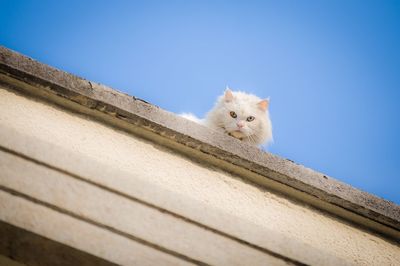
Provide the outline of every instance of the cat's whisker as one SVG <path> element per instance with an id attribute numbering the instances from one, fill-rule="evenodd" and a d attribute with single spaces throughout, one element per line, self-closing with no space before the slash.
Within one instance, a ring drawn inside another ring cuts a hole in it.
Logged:
<path id="1" fill-rule="evenodd" d="M 256 142 L 252 135 L 249 135 L 248 137 L 250 141 L 254 144 L 256 144 Z"/>

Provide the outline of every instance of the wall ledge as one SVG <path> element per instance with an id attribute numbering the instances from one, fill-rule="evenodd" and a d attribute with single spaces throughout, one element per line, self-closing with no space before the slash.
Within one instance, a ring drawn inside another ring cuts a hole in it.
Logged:
<path id="1" fill-rule="evenodd" d="M 264 152 L 241 142 L 229 136 L 218 133 L 201 126 L 135 97 L 120 92 L 100 84 L 83 79 L 38 62 L 30 58 L 0 46 L 0 82 L 9 86 L 13 86 L 11 79 L 34 86 L 36 91 L 23 90 L 24 92 L 44 97 L 49 101 L 57 103 L 55 98 L 76 103 L 83 107 L 98 111 L 116 120 L 120 120 L 138 127 L 151 134 L 156 134 L 166 140 L 209 157 L 228 163 L 261 176 L 264 180 L 251 180 L 264 186 L 266 180 L 272 180 L 289 188 L 307 195 L 311 200 L 305 200 L 314 206 L 389 236 L 397 241 L 400 239 L 400 206 L 394 203 L 357 189 L 318 172 L 272 154 Z"/>

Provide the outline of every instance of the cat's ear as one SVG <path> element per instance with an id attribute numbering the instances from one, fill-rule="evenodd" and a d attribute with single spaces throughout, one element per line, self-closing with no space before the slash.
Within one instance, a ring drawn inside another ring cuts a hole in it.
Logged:
<path id="1" fill-rule="evenodd" d="M 260 109 L 264 111 L 266 111 L 268 109 L 269 105 L 269 98 L 267 99 L 265 99 L 261 101 L 257 104 Z"/>
<path id="2" fill-rule="evenodd" d="M 232 101 L 234 97 L 232 92 L 227 85 L 225 92 L 224 97 L 224 98 L 226 102 L 228 102 Z"/>

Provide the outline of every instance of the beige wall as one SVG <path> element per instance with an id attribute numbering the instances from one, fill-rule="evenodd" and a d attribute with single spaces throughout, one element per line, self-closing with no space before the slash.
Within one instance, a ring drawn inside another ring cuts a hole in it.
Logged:
<path id="1" fill-rule="evenodd" d="M 121 264 L 168 262 L 173 265 L 202 262 L 219 265 L 275 265 L 300 262 L 317 265 L 336 265 L 345 264 L 368 265 L 400 265 L 400 249 L 396 244 L 315 209 L 244 181 L 238 177 L 201 163 L 195 158 L 189 159 L 177 153 L 137 137 L 50 105 L 18 95 L 8 90 L 0 89 L 0 146 L 5 147 L 0 153 L 0 184 L 6 191 L 0 189 L 0 219 L 62 243 L 75 247 L 102 258 Z M 12 196 L 7 189 L 19 192 Z"/>

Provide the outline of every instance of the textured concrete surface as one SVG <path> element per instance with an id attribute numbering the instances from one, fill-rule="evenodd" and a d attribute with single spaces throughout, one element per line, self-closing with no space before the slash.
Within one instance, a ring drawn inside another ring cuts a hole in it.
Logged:
<path id="1" fill-rule="evenodd" d="M 118 195 L 73 178 L 67 175 L 38 165 L 13 155 L 0 151 L 0 162 L 2 173 L 0 177 L 0 185 L 8 189 L 36 199 L 41 202 L 54 205 L 61 211 L 65 212 L 82 213 L 82 220 L 99 224 L 104 224 L 109 227 L 117 229 L 143 242 L 156 244 L 159 249 L 166 252 L 170 250 L 192 259 L 195 262 L 203 262 L 210 265 L 238 265 L 245 260 L 248 265 L 288 265 L 281 259 L 248 246 L 239 243 L 173 216 Z"/>
<path id="2" fill-rule="evenodd" d="M 38 204 L 31 200 L 6 191 L 3 188 L 0 192 L 0 207 L 2 211 L 0 214 L 0 220 L 54 241 L 74 248 L 119 265 L 194 265 L 169 254 L 164 253 L 146 246 L 122 236 L 114 232 L 74 218 L 47 207 Z M 67 258 L 61 260 L 70 260 L 66 253 Z"/>
<path id="3" fill-rule="evenodd" d="M 1 185 L 45 202 L 51 202 L 64 209 L 78 213 L 124 231 L 196 258 L 205 252 L 208 233 L 190 234 L 199 240 L 194 243 L 176 236 L 180 243 L 168 243 L 168 231 L 158 235 L 146 235 L 146 224 L 158 229 L 164 228 L 163 219 L 148 211 L 140 212 L 141 207 L 133 210 L 126 199 L 117 199 L 121 196 L 148 206 L 156 207 L 164 213 L 192 224 L 178 226 L 184 237 L 194 225 L 218 235 L 246 246 L 244 251 L 250 247 L 267 254 L 279 254 L 295 263 L 299 262 L 314 265 L 387 265 L 400 263 L 400 254 L 398 245 L 385 238 L 354 226 L 326 213 L 322 212 L 270 190 L 246 182 L 237 176 L 203 164 L 199 158 L 198 162 L 155 144 L 109 126 L 88 119 L 84 116 L 19 95 L 12 91 L 0 89 L 0 132 L 0 146 L 5 151 L 14 151 L 17 155 L 40 165 L 53 168 L 62 174 L 46 174 L 49 170 L 38 168 L 29 163 L 18 164 L 19 159 L 9 159 L 3 154 Z M 81 180 L 113 193 L 114 196 L 76 181 L 68 181 L 67 176 L 72 174 Z M 143 232 L 135 227 L 134 217 L 144 217 Z M 221 254 L 219 248 L 229 251 L 230 247 L 224 244 L 214 246 L 209 244 L 215 254 Z M 166 218 L 165 223 L 176 234 L 172 221 Z M 80 198 L 85 198 L 89 202 L 79 205 Z M 106 216 L 115 213 L 116 218 L 110 219 Z M 17 167 L 22 175 L 14 175 Z M 56 178 L 46 180 L 46 176 Z M 49 192 L 47 186 L 55 191 Z M 67 188 L 63 194 L 61 188 Z M 185 245 L 189 245 L 189 249 L 185 250 Z"/>
<path id="4" fill-rule="evenodd" d="M 0 46 L 0 72 L 16 79 L 35 86 L 39 90 L 31 93 L 40 94 L 48 98 L 52 95 L 56 95 L 112 116 L 155 133 L 173 141 L 237 166 L 247 169 L 260 175 L 286 185 L 315 197 L 320 201 L 326 202 L 398 230 L 400 229 L 400 207 L 393 203 L 347 185 L 332 178 L 290 161 L 262 151 L 242 143 L 230 137 L 209 130 L 132 96 L 127 95 L 99 84 L 85 80 L 43 64 Z M 341 215 L 340 210 L 335 213 Z M 347 219 L 354 219 L 348 215 Z"/>
<path id="5" fill-rule="evenodd" d="M 61 266 L 80 265 L 85 266 L 89 265 L 108 266 L 112 266 L 117 264 L 106 261 L 92 255 L 62 244 L 56 242 L 12 225 L 0 221 L 0 253 L 5 256 L 0 255 L 0 265 L 5 266 L 20 266 L 24 265 L 35 266 Z"/>

